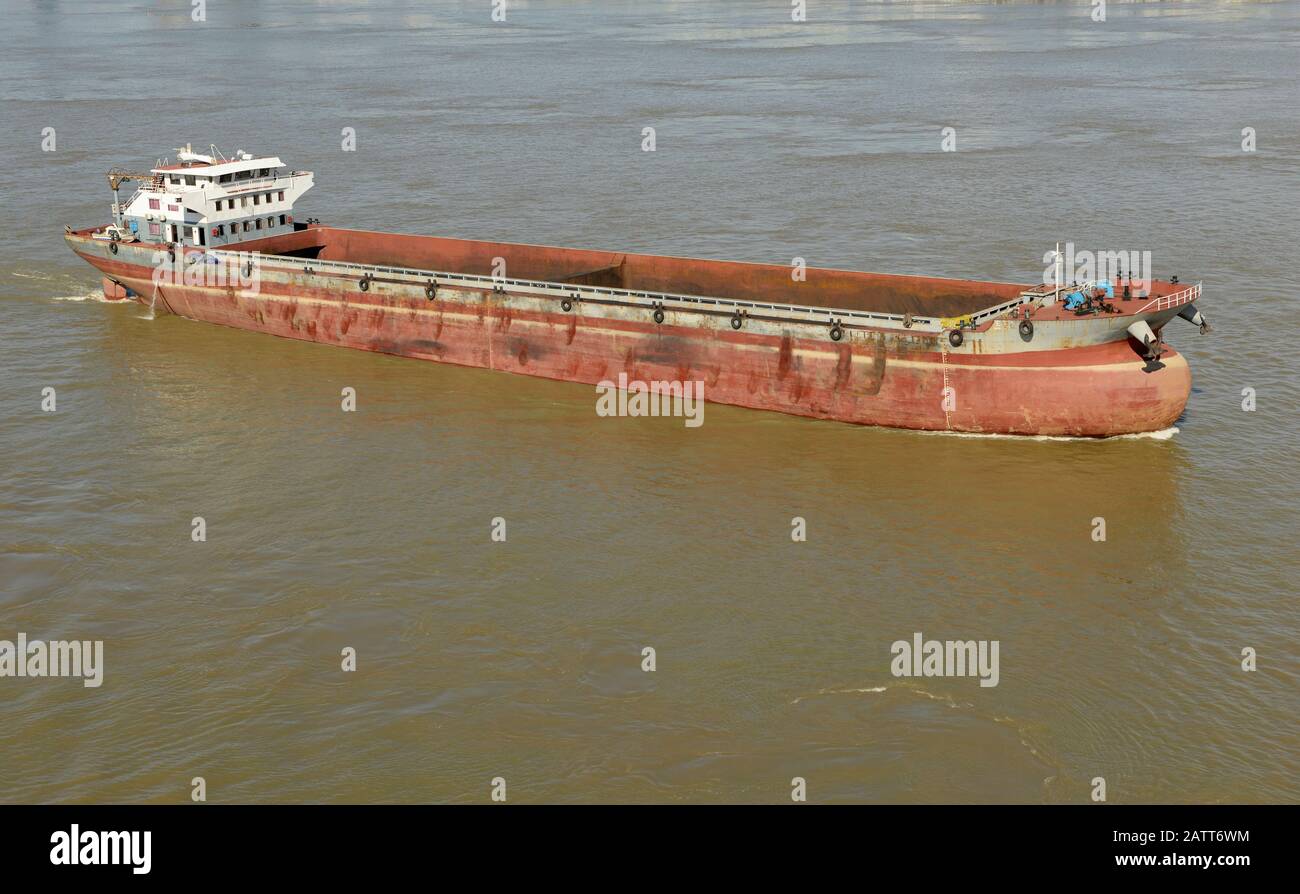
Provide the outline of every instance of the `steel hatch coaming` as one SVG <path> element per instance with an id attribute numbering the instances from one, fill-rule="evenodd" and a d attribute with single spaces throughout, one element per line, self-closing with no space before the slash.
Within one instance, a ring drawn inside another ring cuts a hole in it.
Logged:
<path id="1" fill-rule="evenodd" d="M 797 305 L 933 317 L 951 317 L 969 314 L 1017 298 L 1027 285 L 806 267 L 806 281 L 794 281 L 792 266 L 676 257 L 388 233 L 315 226 L 289 234 L 245 243 L 239 248 L 271 254 L 307 253 L 320 259 L 375 266 L 447 271 L 478 276 L 497 275 L 496 258 L 504 260 L 506 278 L 565 284 L 597 272 L 604 276 L 591 284 L 624 289 Z"/>

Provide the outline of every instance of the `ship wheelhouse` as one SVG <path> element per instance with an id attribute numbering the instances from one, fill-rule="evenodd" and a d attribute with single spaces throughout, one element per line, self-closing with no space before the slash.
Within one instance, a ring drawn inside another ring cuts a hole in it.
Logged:
<path id="1" fill-rule="evenodd" d="M 277 156 L 257 156 L 241 151 L 228 160 L 213 148 L 210 155 L 195 153 L 188 145 L 178 152 L 176 163 L 164 161 L 145 175 L 133 175 L 143 183 L 128 202 L 113 207 L 118 223 L 141 241 L 224 248 L 250 240 L 294 231 L 293 205 L 312 185 L 312 172 L 288 170 Z"/>

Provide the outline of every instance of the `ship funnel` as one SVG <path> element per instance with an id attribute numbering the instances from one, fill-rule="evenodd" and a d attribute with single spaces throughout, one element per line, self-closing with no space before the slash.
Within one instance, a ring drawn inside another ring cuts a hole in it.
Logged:
<path id="1" fill-rule="evenodd" d="M 1201 312 L 1196 308 L 1194 304 L 1188 304 L 1179 311 L 1178 316 L 1199 327 L 1201 334 L 1207 334 L 1212 331 L 1212 328 Z"/>
<path id="2" fill-rule="evenodd" d="M 1145 359 L 1150 360 L 1158 359 L 1160 355 L 1159 344 L 1159 339 L 1145 320 L 1138 320 L 1127 327 L 1128 334 L 1143 344 L 1146 352 Z"/>

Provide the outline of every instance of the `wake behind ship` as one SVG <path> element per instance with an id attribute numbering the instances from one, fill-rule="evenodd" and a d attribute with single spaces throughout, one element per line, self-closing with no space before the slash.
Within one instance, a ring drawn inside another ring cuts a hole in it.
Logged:
<path id="1" fill-rule="evenodd" d="M 1016 284 L 708 260 L 349 230 L 293 220 L 293 204 L 314 183 L 312 173 L 287 170 L 279 158 L 195 153 L 189 146 L 147 172 L 110 171 L 114 223 L 64 233 L 71 249 L 102 272 L 106 297 L 134 299 L 187 318 L 321 343 L 589 384 L 616 380 L 702 382 L 705 400 L 850 423 L 953 432 L 1100 437 L 1166 429 L 1182 414 L 1190 393 L 1190 371 L 1184 358 L 1162 341 L 1163 326 L 1176 316 L 1209 329 L 1195 305 L 1201 286 L 1127 277 L 1066 285 L 1061 263 L 1052 283 Z M 128 202 L 120 202 L 119 187 L 128 180 L 140 184 Z"/>

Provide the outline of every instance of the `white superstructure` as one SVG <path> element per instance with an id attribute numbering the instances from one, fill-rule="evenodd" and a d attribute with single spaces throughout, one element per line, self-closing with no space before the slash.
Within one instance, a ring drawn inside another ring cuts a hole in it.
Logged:
<path id="1" fill-rule="evenodd" d="M 180 243 L 195 246 L 226 246 L 294 230 L 292 211 L 294 202 L 313 185 L 312 172 L 286 170 L 279 157 L 254 155 L 241 151 L 228 160 L 213 148 L 211 154 L 198 154 L 187 144 L 172 164 L 166 159 L 146 175 L 122 174 L 120 179 L 133 178 L 143 182 L 130 201 L 114 206 L 114 219 L 141 241 Z"/>

